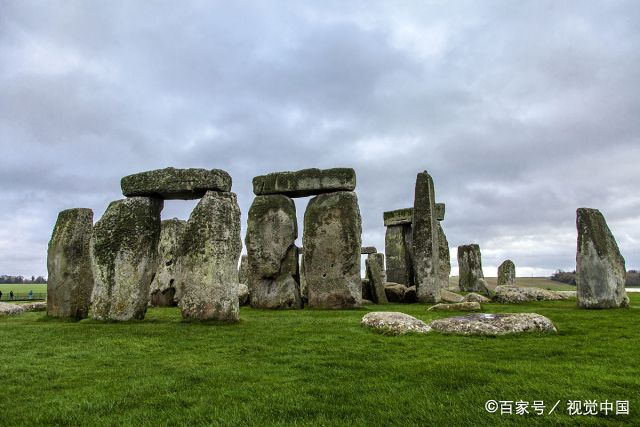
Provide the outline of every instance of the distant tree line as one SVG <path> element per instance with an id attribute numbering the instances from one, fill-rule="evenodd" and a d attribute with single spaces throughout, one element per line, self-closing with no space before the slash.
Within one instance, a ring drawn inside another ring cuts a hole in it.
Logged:
<path id="1" fill-rule="evenodd" d="M 576 271 L 568 272 L 561 270 L 557 270 L 550 278 L 551 280 L 573 285 L 577 284 L 576 283 Z M 640 286 L 640 272 L 636 270 L 629 270 L 627 274 L 625 286 Z"/>
<path id="2" fill-rule="evenodd" d="M 0 275 L 0 284 L 15 284 L 28 283 L 43 284 L 47 283 L 47 279 L 42 276 L 31 276 L 30 279 L 23 276 Z"/>

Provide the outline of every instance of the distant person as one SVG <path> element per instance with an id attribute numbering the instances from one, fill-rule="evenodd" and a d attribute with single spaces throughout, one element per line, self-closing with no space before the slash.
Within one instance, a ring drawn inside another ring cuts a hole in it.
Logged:
<path id="1" fill-rule="evenodd" d="M 0 301 L 2 299 L 2 295 L 3 295 L 2 291 L 0 291 Z"/>
<path id="2" fill-rule="evenodd" d="M 14 298 L 14 294 L 12 290 L 11 289 L 9 296 L 10 296 L 10 300 L 13 300 Z"/>
<path id="3" fill-rule="evenodd" d="M 33 293 L 31 289 L 28 293 L 28 299 L 33 299 Z"/>

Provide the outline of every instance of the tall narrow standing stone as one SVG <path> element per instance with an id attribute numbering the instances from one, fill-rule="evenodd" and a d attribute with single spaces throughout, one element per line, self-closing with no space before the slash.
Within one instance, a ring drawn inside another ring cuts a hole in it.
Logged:
<path id="1" fill-rule="evenodd" d="M 180 299 L 182 292 L 178 288 L 178 284 L 176 268 L 177 256 L 181 243 L 181 239 L 187 222 L 176 218 L 161 221 L 161 230 L 158 251 L 159 258 L 158 269 L 151 285 L 150 292 L 151 305 L 158 306 L 172 306 Z"/>
<path id="2" fill-rule="evenodd" d="M 94 226 L 90 248 L 95 285 L 93 290 L 91 312 L 93 319 L 123 321 L 133 319 L 143 319 L 147 308 L 150 286 L 157 268 L 158 254 L 157 249 L 161 228 L 160 215 L 163 205 L 163 200 L 145 197 L 132 197 L 112 202 L 102 217 Z"/>
<path id="3" fill-rule="evenodd" d="M 248 266 L 248 283 L 252 307 L 263 308 L 302 308 L 299 282 L 298 253 L 295 241 L 298 235 L 295 205 L 291 198 L 281 195 L 256 196 L 249 211 L 245 243 L 247 248 Z"/>
<path id="4" fill-rule="evenodd" d="M 48 270 L 47 293 L 47 315 L 55 317 L 66 317 L 81 319 L 88 316 L 91 294 L 94 282 L 91 268 L 90 247 L 90 241 L 93 224 L 93 213 L 91 209 L 78 208 L 65 210 L 59 213 L 48 248 L 47 265 Z"/>
<path id="5" fill-rule="evenodd" d="M 489 292 L 483 274 L 480 247 L 476 244 L 458 246 L 459 283 L 460 290 L 468 292 L 479 292 L 489 296 Z"/>
<path id="6" fill-rule="evenodd" d="M 413 286 L 414 282 L 413 277 L 413 269 L 411 253 L 412 240 L 411 242 L 412 229 L 410 222 L 409 224 L 393 225 L 387 226 L 385 237 L 385 255 L 387 280 L 391 282 L 403 284 L 406 286 Z"/>
<path id="7" fill-rule="evenodd" d="M 586 308 L 609 308 L 626 307 L 630 304 L 625 290 L 626 272 L 625 261 L 620 252 L 616 242 L 603 216 L 597 209 L 579 208 L 577 212 L 577 224 L 578 238 L 577 242 L 576 271 L 577 302 L 579 307 Z"/>
<path id="8" fill-rule="evenodd" d="M 335 308 L 360 307 L 361 303 L 360 255 L 361 243 L 361 220 L 357 197 L 354 192 L 336 192 L 319 195 L 310 200 L 304 215 L 304 232 L 303 236 L 304 256 L 304 271 L 310 307 Z"/>
<path id="9" fill-rule="evenodd" d="M 412 230 L 413 250 L 412 249 L 413 264 L 418 300 L 423 303 L 436 303 L 440 301 L 439 258 L 439 244 L 438 240 L 434 186 L 432 177 L 425 171 L 418 174 L 416 180 Z"/>
<path id="10" fill-rule="evenodd" d="M 446 236 L 443 230 L 441 225 L 441 221 L 438 221 L 437 224 L 438 234 L 439 256 L 439 268 L 438 272 L 439 282 L 441 289 L 447 289 L 449 286 L 449 277 L 451 272 L 450 253 L 448 241 Z"/>
<path id="11" fill-rule="evenodd" d="M 384 267 L 384 255 L 377 253 L 369 255 L 365 261 L 367 279 L 368 279 L 369 292 L 368 293 L 371 297 L 373 302 L 379 304 L 385 304 L 388 302 L 385 291 L 384 284 L 385 280 Z"/>
<path id="12" fill-rule="evenodd" d="M 208 191 L 193 210 L 187 223 L 183 238 L 178 260 L 178 270 L 182 288 L 184 293 L 179 304 L 183 317 L 204 320 L 238 321 L 239 317 L 238 283 L 238 272 L 237 267 L 242 247 L 240 232 L 240 212 L 235 193 Z"/>
<path id="13" fill-rule="evenodd" d="M 248 256 L 246 255 L 242 255 L 241 257 L 238 275 L 239 281 L 239 283 L 247 285 L 248 281 Z"/>
<path id="14" fill-rule="evenodd" d="M 510 260 L 505 260 L 499 267 L 498 269 L 497 286 L 515 286 L 516 282 L 516 268 L 514 263 Z"/>

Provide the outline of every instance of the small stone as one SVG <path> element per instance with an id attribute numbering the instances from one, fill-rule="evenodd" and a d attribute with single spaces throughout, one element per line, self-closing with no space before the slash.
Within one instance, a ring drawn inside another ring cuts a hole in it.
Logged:
<path id="1" fill-rule="evenodd" d="M 238 285 L 238 293 L 239 305 L 241 306 L 245 305 L 249 303 L 249 295 L 250 297 L 248 285 L 241 283 L 239 284 Z"/>
<path id="2" fill-rule="evenodd" d="M 522 313 L 492 314 L 476 313 L 462 316 L 440 319 L 432 321 L 429 325 L 434 331 L 448 334 L 471 335 L 499 335 L 516 334 L 528 332 L 549 332 L 556 333 L 557 331 L 550 319 L 535 313 Z"/>
<path id="3" fill-rule="evenodd" d="M 442 301 L 452 303 L 456 303 L 463 302 L 465 297 L 459 294 L 443 289 L 440 291 L 441 299 Z"/>
<path id="4" fill-rule="evenodd" d="M 185 200 L 202 198 L 207 191 L 230 192 L 232 184 L 232 179 L 228 173 L 219 169 L 178 169 L 170 167 L 168 168 L 148 171 L 122 177 L 121 184 L 122 192 L 126 197 L 139 196 L 154 197 L 164 199 L 181 199 Z"/>
<path id="5" fill-rule="evenodd" d="M 477 302 L 460 302 L 456 303 L 448 303 L 450 304 L 441 303 L 434 305 L 427 310 L 440 311 L 477 311 L 481 310 L 481 305 Z"/>
<path id="6" fill-rule="evenodd" d="M 462 245 L 458 247 L 459 285 L 460 290 L 468 292 L 478 292 L 488 296 L 490 294 L 483 274 L 481 256 L 479 245 L 476 244 Z"/>
<path id="7" fill-rule="evenodd" d="M 445 204 L 443 203 L 436 203 L 436 219 L 439 221 L 443 221 L 445 218 Z"/>
<path id="8" fill-rule="evenodd" d="M 295 198 L 298 197 L 304 197 L 340 191 L 352 192 L 356 186 L 356 175 L 354 169 L 350 168 L 334 168 L 325 170 L 317 169 L 308 169 L 292 172 L 278 172 L 253 178 L 253 190 L 255 195 L 263 195 L 280 194 Z"/>
<path id="9" fill-rule="evenodd" d="M 400 335 L 408 333 L 415 333 L 426 334 L 432 329 L 424 322 L 412 316 L 398 312 L 370 312 L 363 317 L 361 323 L 365 326 L 373 328 L 387 334 Z"/>
<path id="10" fill-rule="evenodd" d="M 516 271 L 515 264 L 510 260 L 506 260 L 499 266 L 498 270 L 497 285 L 500 286 L 515 286 L 516 282 Z"/>
<path id="11" fill-rule="evenodd" d="M 472 292 L 464 296 L 463 299 L 464 302 L 471 302 L 486 303 L 491 302 L 491 299 L 490 299 L 485 296 L 475 293 Z"/>

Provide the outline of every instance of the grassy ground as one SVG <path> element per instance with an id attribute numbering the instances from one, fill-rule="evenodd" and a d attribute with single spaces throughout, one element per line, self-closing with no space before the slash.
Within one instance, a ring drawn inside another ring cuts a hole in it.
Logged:
<path id="1" fill-rule="evenodd" d="M 242 307 L 240 323 L 231 325 L 184 323 L 175 307 L 150 309 L 145 320 L 125 323 L 69 322 L 47 318 L 42 311 L 0 319 L 0 425 L 292 425 L 551 425 L 640 425 L 640 378 L 637 367 L 640 344 L 640 295 L 633 293 L 631 310 L 586 311 L 575 308 L 575 301 L 539 302 L 521 305 L 485 304 L 485 312 L 536 312 L 552 318 L 560 333 L 507 337 L 464 337 L 439 335 L 391 337 L 378 334 L 359 325 L 361 317 L 369 310 L 403 311 L 427 321 L 452 314 L 428 312 L 423 305 L 370 306 L 357 310 L 334 311 L 312 310 L 290 311 L 265 311 Z M 567 400 L 630 400 L 630 416 L 569 417 L 566 413 Z M 551 416 L 487 414 L 483 404 L 488 400 L 543 400 L 550 408 L 560 399 L 560 405 Z"/>

